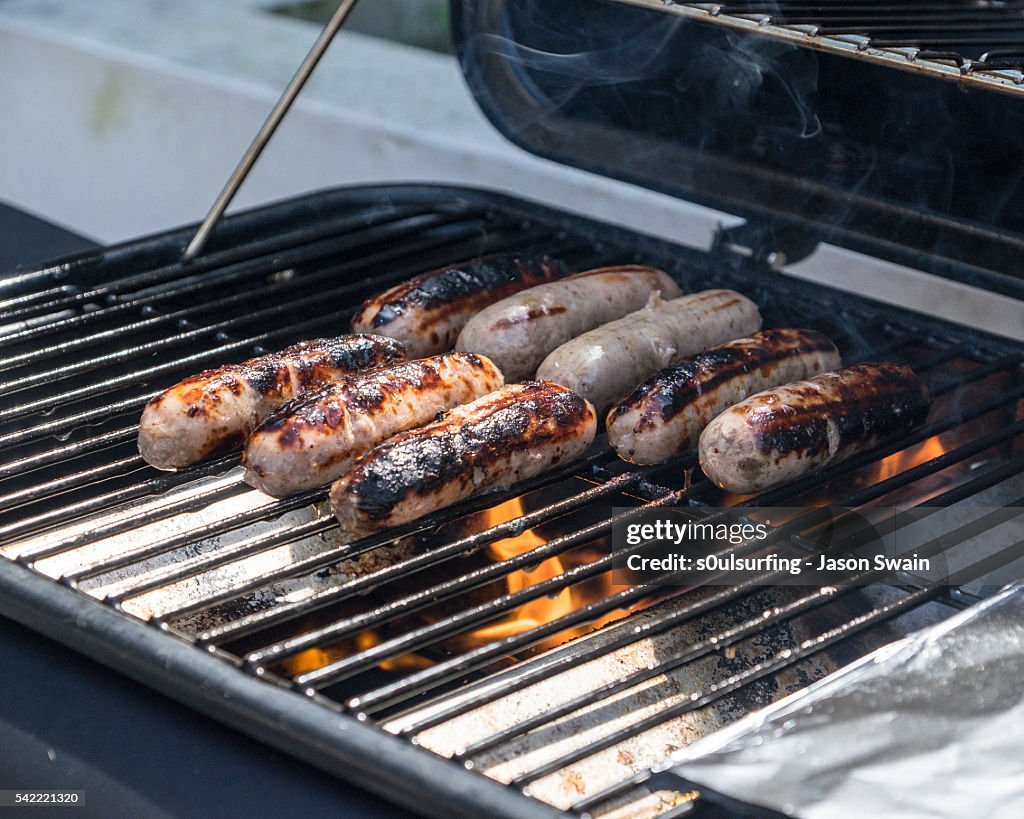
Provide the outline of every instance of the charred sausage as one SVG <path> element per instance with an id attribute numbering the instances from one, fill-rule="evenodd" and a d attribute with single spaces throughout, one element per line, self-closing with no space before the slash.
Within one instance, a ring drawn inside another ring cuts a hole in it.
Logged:
<path id="1" fill-rule="evenodd" d="M 366 301 L 354 317 L 352 325 L 354 332 L 377 333 L 397 339 L 405 345 L 410 358 L 418 358 L 451 350 L 462 329 L 472 316 L 485 307 L 519 291 L 566 276 L 568 272 L 562 263 L 546 256 L 537 257 L 506 254 L 498 254 L 428 272 L 394 287 Z"/>
<path id="2" fill-rule="evenodd" d="M 423 515 L 455 503 L 481 491 L 507 486 L 541 473 L 559 463 L 571 461 L 583 453 L 595 439 L 596 415 L 588 401 L 555 383 L 511 384 L 454 410 L 432 424 L 397 435 L 363 457 L 331 489 L 330 500 L 343 530 L 361 534 L 415 520 Z"/>
<path id="3" fill-rule="evenodd" d="M 704 473 L 716 484 L 731 492 L 742 494 L 760 492 L 788 482 L 904 435 L 926 420 L 931 400 L 928 388 L 909 367 L 888 363 L 864 363 L 758 393 L 725 411 L 708 425 L 699 439 L 699 460 Z"/>
<path id="4" fill-rule="evenodd" d="M 811 330 L 789 329 L 770 329 L 711 348 L 676 365 L 662 370 L 638 386 L 607 415 L 608 440 L 622 459 L 639 464 L 654 464 L 696 448 L 699 435 L 709 422 L 729 407 L 751 395 L 771 387 L 820 374 L 841 367 L 840 356 L 834 344 L 824 335 Z"/>
<path id="5" fill-rule="evenodd" d="M 485 357 L 467 353 L 447 353 L 344 378 L 302 403 L 292 412 L 283 412 L 265 422 L 250 437 L 244 450 L 245 482 L 270 495 L 280 498 L 332 482 L 349 470 L 356 458 L 396 433 L 424 425 L 441 413 L 500 388 L 504 384 L 500 371 Z"/>
<path id="6" fill-rule="evenodd" d="M 146 405 L 141 418 L 138 442 L 140 453 L 147 462 L 160 469 L 182 468 L 241 444 L 254 428 L 276 408 L 304 392 L 315 389 L 349 374 L 404 360 L 404 347 L 393 339 L 369 335 L 350 335 L 304 342 L 275 353 L 205 371 L 180 382 L 154 398 Z"/>
<path id="7" fill-rule="evenodd" d="M 643 307 L 654 292 L 671 299 L 680 294 L 679 288 L 667 274 L 652 267 L 637 265 L 594 270 L 556 282 L 535 287 L 500 301 L 481 311 L 469 321 L 456 342 L 456 349 L 480 353 L 492 359 L 510 382 L 532 377 L 540 364 L 551 351 L 578 335 Z"/>
<path id="8" fill-rule="evenodd" d="M 603 325 L 563 344 L 548 355 L 537 370 L 538 380 L 552 380 L 573 390 L 589 400 L 601 416 L 639 382 L 670 364 L 720 343 L 757 331 L 761 325 L 761 317 L 756 305 L 746 297 L 732 290 L 710 290 L 665 301 L 654 295 L 647 306 L 622 318 Z"/>

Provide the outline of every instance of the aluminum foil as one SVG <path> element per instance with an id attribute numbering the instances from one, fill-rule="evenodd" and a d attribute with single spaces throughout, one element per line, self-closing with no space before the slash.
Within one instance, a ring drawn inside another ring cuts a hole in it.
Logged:
<path id="1" fill-rule="evenodd" d="M 866 816 L 903 817 L 952 817 L 979 816 L 1014 819 L 1024 816 L 1024 584 L 1007 587 L 985 602 L 879 650 L 834 675 L 741 720 L 674 755 L 662 775 L 677 775 L 724 795 L 776 811 L 805 818 Z"/>

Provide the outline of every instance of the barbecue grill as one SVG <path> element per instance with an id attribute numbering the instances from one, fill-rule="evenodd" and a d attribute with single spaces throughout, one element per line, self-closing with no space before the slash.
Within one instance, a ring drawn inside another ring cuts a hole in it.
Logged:
<path id="1" fill-rule="evenodd" d="M 1024 346 L 1015 342 L 793 278 L 780 269 L 826 240 L 1011 297 L 1021 297 L 1020 177 L 1005 161 L 1020 154 L 1023 4 L 658 4 L 636 3 L 455 3 L 454 33 L 469 85 L 500 130 L 535 152 L 729 210 L 748 218 L 704 252 L 489 192 L 433 186 L 384 186 L 326 191 L 228 217 L 193 262 L 180 261 L 194 228 L 171 231 L 18 273 L 3 282 L 0 432 L 0 611 L 271 745 L 419 811 L 449 815 L 651 815 L 671 810 L 715 812 L 715 800 L 650 769 L 682 743 L 795 690 L 921 624 L 939 621 L 1024 574 Z M 146 400 L 187 374 L 344 329 L 362 299 L 424 270 L 491 252 L 547 252 L 577 269 L 638 261 L 663 267 L 687 290 L 728 286 L 759 303 L 767 326 L 809 326 L 834 338 L 846 362 L 883 359 L 909 364 L 927 381 L 937 400 L 924 427 L 890 445 L 756 497 L 732 497 L 703 478 L 690 456 L 650 468 L 617 460 L 602 432 L 585 458 L 503 491 L 477 497 L 411 524 L 353 541 L 341 536 L 319 490 L 276 502 L 246 487 L 234 454 L 170 474 L 148 468 L 135 449 L 138 416 Z M 919 550 L 959 566 L 958 579 L 866 578 L 859 587 L 781 588 L 770 574 L 738 585 L 696 589 L 617 586 L 611 576 L 610 532 L 645 509 L 675 506 L 700 519 L 718 507 L 799 507 L 800 514 L 772 530 L 771 542 L 799 552 L 824 507 L 896 506 L 898 530 L 963 502 L 993 509 L 928 539 Z M 870 105 L 852 108 L 857 86 L 872 89 Z"/>

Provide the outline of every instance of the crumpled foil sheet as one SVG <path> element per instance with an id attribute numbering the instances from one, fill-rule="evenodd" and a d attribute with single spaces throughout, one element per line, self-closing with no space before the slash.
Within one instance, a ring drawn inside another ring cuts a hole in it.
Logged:
<path id="1" fill-rule="evenodd" d="M 1017 584 L 945 621 L 890 644 L 832 676 L 743 719 L 674 755 L 664 771 L 744 802 L 807 819 L 839 817 L 981 817 L 1015 819 L 1024 816 L 1024 585 Z"/>

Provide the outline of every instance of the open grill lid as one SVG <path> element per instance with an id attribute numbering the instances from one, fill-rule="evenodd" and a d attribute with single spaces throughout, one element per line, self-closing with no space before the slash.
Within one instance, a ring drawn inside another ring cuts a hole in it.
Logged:
<path id="1" fill-rule="evenodd" d="M 749 221 L 731 241 L 764 256 L 779 250 L 791 261 L 806 254 L 822 240 L 1024 299 L 1024 1 L 979 6 L 959 1 L 890 4 L 869 0 L 824 3 L 746 2 L 715 4 L 655 2 L 452 0 L 453 35 L 464 74 L 481 108 L 503 134 L 532 153 L 741 215 Z"/>

